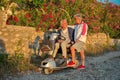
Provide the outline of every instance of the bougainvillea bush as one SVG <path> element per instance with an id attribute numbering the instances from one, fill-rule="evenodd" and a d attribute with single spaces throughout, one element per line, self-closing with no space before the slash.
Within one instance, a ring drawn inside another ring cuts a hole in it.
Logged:
<path id="1" fill-rule="evenodd" d="M 52 28 L 58 28 L 60 20 L 66 18 L 68 22 L 70 25 L 74 24 L 74 20 L 73 18 L 74 14 L 78 13 L 82 13 L 83 15 L 83 21 L 87 23 L 89 27 L 89 33 L 94 33 L 103 32 L 110 35 L 110 37 L 115 38 L 120 38 L 120 17 L 120 6 L 118 5 L 112 4 L 114 3 L 110 3 L 109 4 L 109 0 L 107 0 L 108 2 L 105 3 L 105 4 L 98 2 L 96 1 L 98 0 L 14 0 L 19 6 L 19 10 L 15 9 L 16 10 L 11 14 L 13 15 L 8 16 L 7 24 L 10 24 L 28 26 L 35 27 L 37 31 L 41 30 L 45 31 Z M 9 4 L 13 1 L 9 0 Z M 16 15 L 15 11 L 19 13 L 17 13 Z"/>

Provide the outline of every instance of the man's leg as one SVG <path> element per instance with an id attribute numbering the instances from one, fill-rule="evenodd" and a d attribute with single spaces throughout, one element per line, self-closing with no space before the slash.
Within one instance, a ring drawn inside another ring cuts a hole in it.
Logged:
<path id="1" fill-rule="evenodd" d="M 67 46 L 68 42 L 67 41 L 64 41 L 61 43 L 62 55 L 66 60 L 67 56 Z"/>
<path id="2" fill-rule="evenodd" d="M 52 56 L 55 58 L 59 48 L 60 43 L 59 45 L 59 43 L 55 43 L 55 48 L 53 52 Z"/>

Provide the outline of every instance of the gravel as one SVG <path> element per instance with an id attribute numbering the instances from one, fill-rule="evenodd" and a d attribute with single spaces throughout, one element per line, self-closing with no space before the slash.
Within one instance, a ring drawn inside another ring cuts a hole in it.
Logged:
<path id="1" fill-rule="evenodd" d="M 53 73 L 49 75 L 45 75 L 42 71 L 38 72 L 30 72 L 30 71 L 26 73 L 22 74 L 18 74 L 13 76 L 9 75 L 5 75 L 0 78 L 0 80 L 120 80 L 120 57 L 118 56 L 112 57 L 108 53 L 108 55 L 105 54 L 105 55 L 108 59 L 102 60 L 105 58 L 103 54 L 103 57 L 99 56 L 101 57 L 101 61 L 96 62 L 92 63 L 92 60 L 96 60 L 99 58 L 97 57 L 87 57 L 86 60 L 86 69 L 84 70 L 79 70 L 71 68 L 68 68 L 61 70 L 54 71 Z M 111 57 L 110 58 L 109 59 L 107 56 L 109 56 Z M 120 52 L 119 52 L 116 54 L 120 54 Z M 112 54 L 114 53 L 113 51 Z"/>

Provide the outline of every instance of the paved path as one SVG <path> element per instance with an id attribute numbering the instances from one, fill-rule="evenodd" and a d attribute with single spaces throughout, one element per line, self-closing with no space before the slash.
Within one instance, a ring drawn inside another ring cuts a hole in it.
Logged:
<path id="1" fill-rule="evenodd" d="M 113 58 L 118 57 L 120 56 L 120 51 L 116 51 L 118 52 L 110 52 L 105 54 L 101 56 L 90 58 L 89 58 L 88 62 L 91 63 L 95 64 L 96 63 L 104 62 L 105 61 Z"/>

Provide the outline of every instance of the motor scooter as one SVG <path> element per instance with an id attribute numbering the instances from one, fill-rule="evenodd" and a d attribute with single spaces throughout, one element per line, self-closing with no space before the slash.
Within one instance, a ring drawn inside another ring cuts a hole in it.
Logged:
<path id="1" fill-rule="evenodd" d="M 41 62 L 40 67 L 41 69 L 42 67 L 42 71 L 43 70 L 45 74 L 50 74 L 54 72 L 55 70 L 59 70 L 67 68 L 70 68 L 67 66 L 67 62 L 68 64 L 71 60 L 71 58 L 69 58 L 66 60 L 65 60 L 62 58 L 58 58 L 56 57 L 55 59 L 51 57 L 52 54 L 54 50 L 55 41 L 60 39 L 61 40 L 63 41 L 66 40 L 65 37 L 62 36 L 58 34 L 58 31 L 53 30 L 55 31 L 46 32 L 44 36 L 44 38 L 41 43 L 40 46 L 40 50 L 42 53 L 43 54 L 47 53 L 49 56 L 50 57 L 46 57 L 48 58 L 41 60 L 43 61 L 39 61 Z M 75 66 L 72 66 L 72 68 L 74 68 L 78 67 L 79 63 L 79 62 L 76 58 L 75 62 Z"/>

